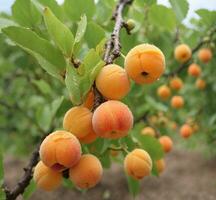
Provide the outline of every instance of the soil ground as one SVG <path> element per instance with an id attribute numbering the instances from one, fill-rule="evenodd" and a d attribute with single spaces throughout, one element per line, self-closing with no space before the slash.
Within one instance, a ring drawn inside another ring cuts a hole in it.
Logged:
<path id="1" fill-rule="evenodd" d="M 141 194 L 135 200 L 216 200 L 216 160 L 207 160 L 199 153 L 180 150 L 175 150 L 166 156 L 167 169 L 159 178 L 155 177 L 147 177 L 142 182 Z M 32 195 L 31 200 L 132 200 L 133 198 L 129 195 L 126 181 L 122 167 L 118 165 L 113 165 L 111 169 L 105 171 L 102 182 L 96 187 L 83 194 L 78 191 L 65 188 L 59 188 L 58 190 L 49 193 L 38 190 Z M 10 157 L 5 160 L 6 178 L 7 182 L 12 186 L 19 177 L 18 177 L 22 172 L 22 167 L 25 162 L 19 160 L 15 160 Z"/>

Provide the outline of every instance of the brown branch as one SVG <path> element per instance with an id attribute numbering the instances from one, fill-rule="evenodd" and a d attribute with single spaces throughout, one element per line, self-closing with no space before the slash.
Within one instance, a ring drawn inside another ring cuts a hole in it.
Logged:
<path id="1" fill-rule="evenodd" d="M 115 22 L 115 23 L 111 37 L 107 42 L 105 46 L 104 60 L 106 64 L 110 64 L 114 62 L 115 59 L 119 57 L 121 52 L 120 35 L 121 28 L 126 28 L 126 30 L 129 34 L 129 31 L 126 26 L 122 16 L 124 8 L 126 7 L 126 5 L 130 4 L 134 1 L 132 0 L 119 0 L 118 4 L 117 4 L 114 12 L 112 18 Z M 94 90 L 94 94 L 95 98 L 94 100 L 93 111 L 102 103 L 104 102 L 104 99 L 102 95 L 100 94 L 95 85 L 93 86 Z"/>

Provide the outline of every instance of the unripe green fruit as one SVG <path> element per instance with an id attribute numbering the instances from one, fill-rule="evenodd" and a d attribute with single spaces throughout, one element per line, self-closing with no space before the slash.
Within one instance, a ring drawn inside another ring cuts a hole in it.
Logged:
<path id="1" fill-rule="evenodd" d="M 129 19 L 128 21 L 127 19 L 127 23 L 126 21 L 127 26 L 130 31 L 134 29 L 135 27 L 135 21 L 131 19 Z"/>

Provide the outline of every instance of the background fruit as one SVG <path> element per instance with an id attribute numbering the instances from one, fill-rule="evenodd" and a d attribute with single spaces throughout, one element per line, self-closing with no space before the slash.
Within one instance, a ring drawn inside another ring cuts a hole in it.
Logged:
<path id="1" fill-rule="evenodd" d="M 210 49 L 208 48 L 203 48 L 199 50 L 198 55 L 199 60 L 204 63 L 208 63 L 212 58 L 212 53 Z"/>
<path id="2" fill-rule="evenodd" d="M 153 137 L 157 136 L 156 135 L 155 130 L 151 127 L 146 127 L 141 130 L 141 134 L 145 135 L 149 135 Z"/>
<path id="3" fill-rule="evenodd" d="M 173 108 L 177 108 L 178 109 L 183 107 L 184 105 L 184 99 L 180 96 L 173 96 L 171 100 L 171 105 Z"/>
<path id="4" fill-rule="evenodd" d="M 166 153 L 171 151 L 173 147 L 173 143 L 170 137 L 168 136 L 161 136 L 159 139 L 159 141 L 163 148 L 164 152 L 166 152 Z"/>
<path id="5" fill-rule="evenodd" d="M 172 79 L 171 79 L 170 83 L 170 87 L 175 90 L 179 90 L 183 87 L 183 83 L 181 79 L 177 77 L 176 77 Z"/>
<path id="6" fill-rule="evenodd" d="M 192 54 L 191 50 L 189 46 L 185 44 L 181 44 L 179 45 L 175 48 L 174 55 L 176 60 L 183 63 L 190 59 Z"/>

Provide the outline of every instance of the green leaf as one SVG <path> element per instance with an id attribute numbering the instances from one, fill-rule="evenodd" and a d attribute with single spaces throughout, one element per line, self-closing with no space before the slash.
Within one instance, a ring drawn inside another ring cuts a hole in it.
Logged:
<path id="1" fill-rule="evenodd" d="M 33 179 L 32 179 L 30 183 L 25 190 L 23 194 L 23 199 L 26 200 L 30 198 L 33 193 L 36 189 L 36 184 Z"/>
<path id="2" fill-rule="evenodd" d="M 51 113 L 52 118 L 55 118 L 55 116 L 57 112 L 60 108 L 63 102 L 64 98 L 63 96 L 61 97 L 60 97 L 54 100 L 51 104 L 51 109 L 50 107 L 51 111 L 52 115 Z"/>
<path id="3" fill-rule="evenodd" d="M 51 95 L 52 94 L 52 90 L 49 84 L 43 80 L 42 79 L 40 80 L 33 80 L 33 84 L 37 85 L 36 86 L 40 91 L 41 92 L 45 95 Z"/>
<path id="4" fill-rule="evenodd" d="M 50 35 L 53 39 L 57 46 L 60 48 L 64 55 L 68 56 L 66 57 L 71 57 L 72 53 L 73 46 L 74 42 L 74 37 L 69 28 L 64 25 L 52 12 L 47 6 L 44 10 L 44 18 L 46 25 L 47 28 Z"/>
<path id="5" fill-rule="evenodd" d="M 84 14 L 81 18 L 80 22 L 79 20 L 77 31 L 75 36 L 75 40 L 74 42 L 75 44 L 80 42 L 84 35 L 86 30 L 87 24 L 87 19 L 85 15 Z"/>
<path id="6" fill-rule="evenodd" d="M 31 0 L 16 0 L 12 7 L 12 15 L 15 21 L 19 24 L 26 27 L 33 28 L 41 22 L 41 15 L 40 13 L 34 5 L 35 4 L 32 4 Z"/>
<path id="7" fill-rule="evenodd" d="M 102 154 L 99 158 L 104 169 L 105 168 L 110 168 L 111 164 L 110 152 L 108 151 L 106 151 L 106 152 Z"/>
<path id="8" fill-rule="evenodd" d="M 178 21 L 180 22 L 185 18 L 187 14 L 189 9 L 189 5 L 187 1 L 188 0 L 180 0 L 182 1 L 176 0 L 169 0 L 170 3 L 176 15 Z"/>
<path id="9" fill-rule="evenodd" d="M 151 136 L 139 134 L 137 134 L 138 141 L 140 142 L 142 148 L 147 151 L 152 159 L 153 160 L 157 160 L 161 159 L 164 155 L 164 152 L 161 145 L 157 139 Z"/>
<path id="10" fill-rule="evenodd" d="M 176 24 L 176 20 L 175 13 L 172 11 L 173 10 L 162 5 L 152 5 L 149 11 L 149 20 L 154 26 L 159 27 L 163 29 L 171 31 L 175 28 Z"/>
<path id="11" fill-rule="evenodd" d="M 1 145 L 0 147 L 0 185 L 2 185 L 4 180 L 4 173 L 3 158 L 3 150 Z"/>
<path id="12" fill-rule="evenodd" d="M 1 29 L 2 29 L 9 26 L 14 26 L 17 24 L 15 22 L 9 19 L 4 18 L 0 18 L 0 32 L 1 34 Z"/>
<path id="13" fill-rule="evenodd" d="M 2 30 L 9 38 L 19 46 L 35 57 L 44 70 L 45 70 L 51 75 L 61 80 L 63 79 L 62 77 L 64 74 L 66 63 L 62 53 L 46 40 L 42 38 L 41 38 L 35 33 L 29 29 L 18 27 L 11 26 L 3 29 Z"/>
<path id="14" fill-rule="evenodd" d="M 211 26 L 215 23 L 216 19 L 216 11 L 210 11 L 206 9 L 200 9 L 195 12 L 201 17 L 201 19 L 202 23 L 206 25 Z"/>
<path id="15" fill-rule="evenodd" d="M 65 179 L 64 177 L 63 182 L 63 186 L 69 188 L 69 189 L 73 189 L 74 187 L 74 185 L 70 179 Z"/>
<path id="16" fill-rule="evenodd" d="M 168 109 L 169 108 L 162 103 L 157 101 L 153 98 L 151 96 L 147 96 L 146 94 L 145 99 L 149 106 L 150 107 L 156 110 L 158 110 L 166 112 Z"/>
<path id="17" fill-rule="evenodd" d="M 138 192 L 139 194 L 140 188 L 140 182 L 136 180 L 129 176 L 127 176 L 127 181 L 130 194 L 134 195 L 133 196 L 133 197 L 137 196 Z"/>
<path id="18" fill-rule="evenodd" d="M 136 4 L 141 7 L 145 6 L 144 5 L 144 4 L 151 5 L 157 3 L 157 0 L 135 0 L 135 4 Z"/>
<path id="19" fill-rule="evenodd" d="M 74 21 L 78 21 L 83 14 L 85 14 L 89 20 L 90 19 L 93 17 L 93 16 L 95 12 L 95 5 L 94 0 L 65 0 L 64 3 L 64 8 L 66 13 L 70 19 Z"/>
<path id="20" fill-rule="evenodd" d="M 90 49 L 91 48 L 95 48 L 101 40 L 105 38 L 105 32 L 103 28 L 102 28 L 97 24 L 93 22 L 89 22 L 87 26 L 86 35 L 85 33 L 85 38 Z"/>

